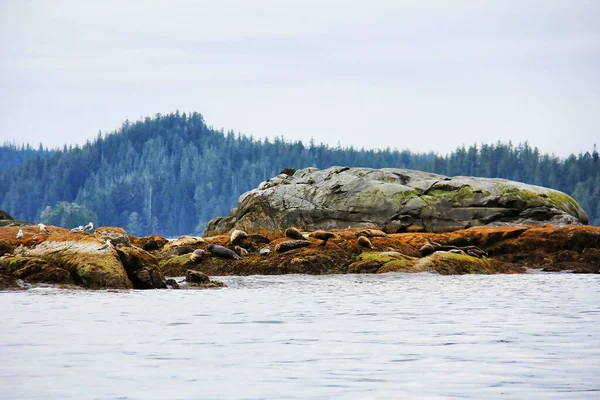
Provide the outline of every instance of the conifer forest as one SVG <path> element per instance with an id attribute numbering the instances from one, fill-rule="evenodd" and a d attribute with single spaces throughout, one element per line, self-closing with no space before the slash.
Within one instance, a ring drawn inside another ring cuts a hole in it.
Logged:
<path id="1" fill-rule="evenodd" d="M 458 147 L 448 155 L 413 153 L 409 150 L 396 150 L 402 141 L 401 134 L 386 149 L 369 150 L 296 141 L 290 142 L 281 137 L 257 140 L 251 137 L 208 127 L 200 113 L 175 113 L 165 115 L 158 114 L 133 123 L 127 121 L 117 130 L 109 134 L 99 133 L 96 139 L 80 146 L 51 149 L 6 143 L 0 147 L 0 207 L 18 220 L 38 222 L 70 228 L 92 221 L 98 226 L 119 226 L 136 236 L 155 234 L 173 236 L 202 233 L 205 225 L 212 218 L 229 214 L 241 194 L 256 187 L 260 182 L 275 176 L 284 168 L 329 167 L 334 165 L 379 168 L 389 167 L 415 169 L 451 176 L 461 175 L 504 178 L 560 190 L 574 197 L 589 215 L 591 224 L 600 225 L 600 164 L 595 146 L 588 152 L 563 158 L 541 153 L 527 143 L 494 143 Z"/>

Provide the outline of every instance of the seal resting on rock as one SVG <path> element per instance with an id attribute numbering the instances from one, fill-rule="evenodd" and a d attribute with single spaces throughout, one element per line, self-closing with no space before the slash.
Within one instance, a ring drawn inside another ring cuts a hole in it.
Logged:
<path id="1" fill-rule="evenodd" d="M 218 257 L 232 259 L 241 259 L 241 257 L 233 251 L 221 245 L 209 244 L 206 248 L 206 250 L 210 252 L 212 254 Z"/>
<path id="2" fill-rule="evenodd" d="M 239 244 L 244 240 L 248 238 L 248 234 L 241 230 L 237 230 L 237 229 L 232 231 L 230 238 L 230 242 L 235 245 Z"/>
<path id="3" fill-rule="evenodd" d="M 249 238 L 256 243 L 263 243 L 267 244 L 270 243 L 270 239 L 262 235 L 258 234 L 253 234 L 249 235 Z"/>
<path id="4" fill-rule="evenodd" d="M 285 230 L 285 236 L 292 239 L 299 240 L 305 240 L 304 236 L 302 234 L 298 229 L 293 227 L 290 227 Z"/>
<path id="5" fill-rule="evenodd" d="M 374 248 L 371 242 L 367 237 L 363 236 L 359 236 L 357 239 L 357 242 L 359 246 L 367 248 L 372 249 Z"/>
<path id="6" fill-rule="evenodd" d="M 175 248 L 175 252 L 179 255 L 183 255 L 191 253 L 195 250 L 194 249 L 188 246 L 179 246 Z"/>
<path id="7" fill-rule="evenodd" d="M 289 241 L 283 242 L 276 245 L 275 250 L 280 253 L 281 253 L 298 248 L 309 246 L 312 242 L 305 240 L 293 240 Z"/>
<path id="8" fill-rule="evenodd" d="M 160 247 L 159 243 L 155 240 L 149 240 L 149 241 L 143 244 L 142 249 L 146 251 L 154 250 L 158 250 Z"/>
<path id="9" fill-rule="evenodd" d="M 335 237 L 335 234 L 331 233 L 331 232 L 319 230 L 320 231 L 315 231 L 311 233 L 308 235 L 309 237 L 319 239 L 323 241 L 320 245 L 321 246 L 325 246 L 326 244 L 329 239 Z"/>
<path id="10" fill-rule="evenodd" d="M 471 245 L 467 246 L 458 247 L 468 255 L 478 258 L 487 257 L 488 253 L 484 250 L 476 246 Z"/>
<path id="11" fill-rule="evenodd" d="M 370 238 L 373 237 L 389 237 L 386 233 L 380 230 L 374 229 L 363 229 L 356 232 L 355 231 L 355 236 L 365 236 Z"/>
<path id="12" fill-rule="evenodd" d="M 201 249 L 197 249 L 193 251 L 190 256 L 190 261 L 195 262 L 195 263 L 201 261 L 203 258 L 205 254 L 205 252 Z"/>
<path id="13" fill-rule="evenodd" d="M 463 250 L 456 248 L 458 249 L 452 249 L 448 251 L 450 253 L 462 255 L 466 255 L 466 254 Z"/>
<path id="14" fill-rule="evenodd" d="M 238 245 L 237 244 L 234 248 L 234 252 L 240 256 L 241 257 L 248 255 L 248 251 L 244 248 Z"/>
<path id="15" fill-rule="evenodd" d="M 266 246 L 262 248 L 261 248 L 259 252 L 260 255 L 263 256 L 268 256 L 272 251 L 272 250 L 271 246 Z"/>
<path id="16" fill-rule="evenodd" d="M 428 255 L 434 253 L 438 251 L 447 251 L 452 252 L 458 254 L 464 254 L 472 256 L 477 258 L 481 258 L 488 255 L 486 251 L 476 246 L 471 245 L 467 246 L 458 247 L 453 245 L 443 245 L 437 242 L 433 241 L 428 241 L 419 248 L 419 251 L 424 255 Z"/>
<path id="17" fill-rule="evenodd" d="M 420 247 L 419 250 L 423 255 L 428 255 L 433 253 L 434 251 L 435 253 L 436 246 L 435 246 L 430 242 L 428 241 Z"/>

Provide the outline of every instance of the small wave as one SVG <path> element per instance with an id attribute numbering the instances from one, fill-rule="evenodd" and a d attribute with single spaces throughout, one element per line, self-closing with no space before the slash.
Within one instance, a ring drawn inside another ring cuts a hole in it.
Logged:
<path id="1" fill-rule="evenodd" d="M 258 320 L 254 321 L 250 321 L 253 323 L 262 324 L 283 324 L 284 322 L 285 321 L 277 320 Z"/>

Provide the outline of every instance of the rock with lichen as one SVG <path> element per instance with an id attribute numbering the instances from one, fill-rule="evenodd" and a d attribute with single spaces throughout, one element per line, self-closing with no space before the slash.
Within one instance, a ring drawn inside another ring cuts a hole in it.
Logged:
<path id="1" fill-rule="evenodd" d="M 450 231 L 476 226 L 531 225 L 552 224 L 556 226 L 588 224 L 588 216 L 573 198 L 559 191 L 503 179 L 456 176 L 451 177 L 413 170 L 387 168 L 383 169 L 333 167 L 323 170 L 312 168 L 290 170 L 262 183 L 256 188 L 240 196 L 237 206 L 229 216 L 214 219 L 207 224 L 205 231 L 207 235 L 225 234 L 233 229 L 241 229 L 248 232 L 260 230 L 281 231 L 292 226 L 308 231 L 356 228 L 378 226 L 388 233 L 421 231 L 436 232 Z"/>

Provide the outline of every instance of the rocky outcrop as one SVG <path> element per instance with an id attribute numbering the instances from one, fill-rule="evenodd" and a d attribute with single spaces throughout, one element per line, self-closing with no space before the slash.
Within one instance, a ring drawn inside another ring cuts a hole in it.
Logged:
<path id="1" fill-rule="evenodd" d="M 13 221 L 14 219 L 10 214 L 3 210 L 0 210 L 0 220 L 8 220 Z"/>
<path id="2" fill-rule="evenodd" d="M 49 227 L 50 233 L 41 232 L 37 226 L 17 227 L 0 227 L 0 242 L 5 243 L 6 254 L 0 258 L 0 275 L 4 276 L 3 281 L 9 283 L 17 279 L 29 284 L 47 284 L 70 285 L 74 287 L 97 289 L 111 288 L 120 289 L 138 288 L 143 289 L 166 287 L 164 276 L 158 266 L 158 261 L 155 256 L 135 246 L 127 245 L 129 241 L 127 234 L 120 228 L 101 228 L 94 234 L 83 232 L 72 233 L 61 227 Z M 20 228 L 23 232 L 23 238 L 16 240 L 16 234 Z M 107 238 L 111 244 L 103 248 Z"/>
<path id="3" fill-rule="evenodd" d="M 349 266 L 349 271 L 358 273 L 367 272 L 371 269 L 378 273 L 395 272 L 435 272 L 444 275 L 481 274 L 506 273 L 518 273 L 525 272 L 525 267 L 511 265 L 492 259 L 486 257 L 482 258 L 475 257 L 465 254 L 442 251 L 421 258 L 407 256 L 397 252 L 379 252 L 364 253 L 359 256 L 358 261 Z"/>
<path id="4" fill-rule="evenodd" d="M 138 289 L 161 289 L 167 287 L 165 278 L 159 267 L 157 258 L 153 255 L 135 246 L 129 247 L 124 246 L 115 248 L 122 264 L 126 272 L 134 287 Z"/>
<path id="5" fill-rule="evenodd" d="M 115 246 L 121 246 L 130 247 L 131 245 L 128 233 L 122 228 L 118 227 L 101 227 L 96 229 L 95 236 L 102 240 L 104 243 L 107 239 Z"/>
<path id="6" fill-rule="evenodd" d="M 201 272 L 192 270 L 188 270 L 186 273 L 186 281 L 189 285 L 204 288 L 219 288 L 228 287 L 223 282 L 211 280 L 207 275 Z"/>
<path id="7" fill-rule="evenodd" d="M 372 248 L 366 248 L 360 245 L 356 235 L 361 229 L 334 231 L 335 237 L 330 238 L 326 246 L 321 246 L 321 240 L 308 236 L 309 245 L 284 252 L 272 252 L 262 257 L 257 249 L 238 260 L 221 258 L 208 254 L 199 262 L 194 263 L 186 256 L 173 257 L 160 261 L 160 267 L 166 275 L 181 276 L 188 270 L 200 271 L 210 276 L 231 275 L 328 274 L 404 272 L 429 272 L 447 275 L 464 274 L 524 273 L 529 269 L 540 269 L 546 271 L 568 271 L 582 273 L 600 273 L 600 227 L 543 225 L 539 226 L 497 227 L 478 227 L 442 233 L 400 233 L 371 237 Z M 290 241 L 282 231 L 271 235 L 271 245 L 275 246 Z M 229 234 L 209 238 L 211 243 L 230 246 Z M 436 243 L 432 248 L 425 245 Z"/>
<path id="8" fill-rule="evenodd" d="M 480 227 L 440 233 L 419 232 L 384 234 L 374 229 L 350 229 L 333 231 L 324 247 L 323 240 L 306 232 L 299 232 L 306 239 L 301 247 L 293 246 L 284 252 L 275 251 L 259 253 L 265 239 L 273 249 L 290 242 L 284 231 L 266 233 L 266 238 L 249 236 L 244 242 L 249 248 L 248 253 L 238 260 L 219 257 L 206 250 L 210 244 L 232 248 L 231 235 L 218 235 L 189 245 L 204 252 L 204 256 L 192 262 L 189 254 L 178 256 L 166 246 L 148 252 L 136 246 L 109 246 L 101 250 L 102 239 L 88 233 L 71 233 L 60 227 L 50 227 L 51 234 L 42 233 L 37 226 L 24 228 L 24 238 L 15 240 L 18 227 L 0 227 L 0 240 L 8 243 L 11 253 L 0 257 L 0 290 L 13 290 L 36 284 L 50 284 L 73 288 L 175 288 L 179 286 L 175 280 L 166 280 L 164 276 L 188 276 L 188 283 L 182 283 L 182 289 L 223 287 L 222 283 L 210 280 L 207 284 L 205 276 L 295 274 L 342 274 L 349 273 L 424 272 L 444 274 L 471 274 L 522 273 L 532 268 L 547 271 L 568 271 L 580 273 L 600 273 L 600 227 L 543 225 L 539 226 Z M 369 236 L 370 246 L 366 247 L 359 242 Z"/>
<path id="9" fill-rule="evenodd" d="M 162 237 L 158 236 L 151 236 L 139 238 L 134 236 L 129 235 L 129 239 L 131 244 L 146 250 L 150 251 L 154 250 L 158 250 L 168 243 L 168 240 Z"/>
<path id="10" fill-rule="evenodd" d="M 102 251 L 98 250 L 103 243 L 96 239 L 87 241 L 75 240 L 47 240 L 30 249 L 18 249 L 17 254 L 25 258 L 35 258 L 47 261 L 48 263 L 64 270 L 72 277 L 73 281 L 87 288 L 96 289 L 107 288 L 128 289 L 134 287 L 121 263 L 116 250 L 112 247 Z"/>
<path id="11" fill-rule="evenodd" d="M 282 231 L 291 225 L 310 231 L 322 229 L 343 229 L 376 226 L 388 233 L 423 231 L 432 232 L 441 232 L 467 228 L 474 226 L 532 225 L 551 224 L 558 226 L 588 224 L 588 216 L 571 197 L 559 191 L 502 179 L 467 177 L 450 177 L 424 172 L 402 169 L 381 169 L 333 167 L 323 170 L 309 168 L 298 170 L 286 170 L 276 177 L 260 184 L 258 188 L 245 193 L 239 198 L 237 208 L 233 209 L 230 216 L 217 218 L 207 224 L 205 235 L 225 234 L 233 229 L 240 229 L 248 232 L 259 231 Z"/>
<path id="12" fill-rule="evenodd" d="M 0 261 L 0 265 L 3 271 L 14 278 L 20 279 L 32 283 L 76 284 L 73 276 L 67 269 L 48 260 L 36 257 L 29 257 L 18 256 L 14 257 L 3 257 Z"/>

